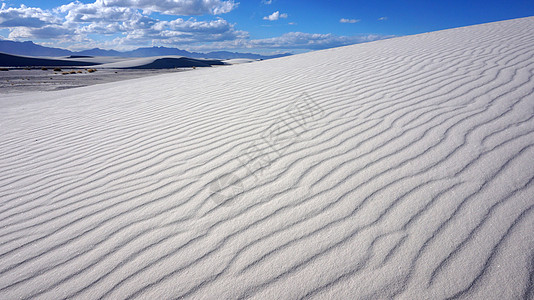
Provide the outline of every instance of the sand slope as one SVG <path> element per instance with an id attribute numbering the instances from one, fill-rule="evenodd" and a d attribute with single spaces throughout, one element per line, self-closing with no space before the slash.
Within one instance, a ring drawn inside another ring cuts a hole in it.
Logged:
<path id="1" fill-rule="evenodd" d="M 134 58 L 119 62 L 104 64 L 97 66 L 100 68 L 125 69 L 158 69 L 175 68 L 198 67 L 210 67 L 213 65 L 225 65 L 221 60 L 198 59 L 176 56 L 160 56 L 158 57 L 154 57 Z"/>
<path id="2" fill-rule="evenodd" d="M 78 59 L 54 58 L 35 57 L 12 55 L 10 54 L 0 53 L 0 66 L 5 67 L 16 67 L 39 66 L 91 66 L 99 64 L 93 61 L 90 61 L 91 59 L 82 60 Z"/>
<path id="3" fill-rule="evenodd" d="M 230 298 L 285 299 L 309 298 L 366 299 L 448 299 L 533 299 L 534 287 L 534 94 L 534 17 L 368 43 L 226 68 L 205 69 L 56 92 L 4 97 L 0 103 L 0 298 L 82 299 L 173 298 L 225 299 Z"/>
<path id="4" fill-rule="evenodd" d="M 77 67 L 86 66 L 97 66 L 98 68 L 129 69 L 168 69 L 177 68 L 200 67 L 210 67 L 213 65 L 225 65 L 221 60 L 213 59 L 196 59 L 179 56 L 161 56 L 137 58 L 105 57 L 86 57 L 80 56 L 55 58 L 37 57 L 22 56 L 0 53 L 0 66 L 7 67 L 19 67 L 64 66 Z"/>

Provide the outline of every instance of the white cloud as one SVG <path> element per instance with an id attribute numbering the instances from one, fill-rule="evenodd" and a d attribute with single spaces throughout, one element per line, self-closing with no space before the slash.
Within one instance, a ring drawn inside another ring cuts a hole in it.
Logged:
<path id="1" fill-rule="evenodd" d="M 86 4 L 76 1 L 51 10 L 43 10 L 39 8 L 30 8 L 23 5 L 19 8 L 5 8 L 0 10 L 0 28 L 6 28 L 10 30 L 9 39 L 77 39 L 86 43 L 91 43 L 88 37 L 92 34 L 114 35 L 122 33 L 125 37 L 119 38 L 120 42 L 130 44 L 135 42 L 142 46 L 154 43 L 198 43 L 236 39 L 248 38 L 248 32 L 236 30 L 234 25 L 219 17 L 214 20 L 198 21 L 194 18 L 186 19 L 178 18 L 168 21 L 161 21 L 143 13 L 135 8 L 116 6 L 109 6 L 112 2 L 117 5 L 124 5 L 132 1 L 126 0 L 96 0 L 95 2 Z M 187 9 L 205 10 L 210 4 L 233 3 L 232 1 L 188 1 L 174 0 L 189 5 Z M 216 13 L 217 7 L 211 6 L 212 11 Z M 134 1 L 140 6 L 143 1 Z M 168 1 L 160 1 L 159 4 L 170 2 Z"/>
<path id="2" fill-rule="evenodd" d="M 57 24 L 61 22 L 61 20 L 48 11 L 43 10 L 39 8 L 33 8 L 22 5 L 18 8 L 5 8 L 5 2 L 0 10 L 0 28 L 14 27 L 25 26 L 23 27 L 37 28 L 48 25 Z"/>
<path id="3" fill-rule="evenodd" d="M 181 19 L 177 19 L 172 21 L 160 21 L 150 28 L 145 30 L 138 30 L 128 35 L 123 41 L 129 43 L 135 40 L 144 39 L 150 39 L 154 41 L 158 41 L 164 44 L 185 44 L 206 42 L 230 40 L 248 38 L 248 33 L 244 31 L 235 30 L 234 26 L 223 19 L 219 19 L 210 21 L 198 21 L 194 19 L 185 20 Z"/>
<path id="4" fill-rule="evenodd" d="M 123 49 L 156 45 L 162 45 L 191 50 L 250 49 L 307 51 L 347 45 L 385 38 L 384 36 L 369 35 L 365 36 L 339 36 L 331 34 L 320 34 L 292 32 L 276 37 L 264 39 L 250 39 L 248 32 L 236 29 L 235 25 L 220 17 L 209 20 L 198 20 L 194 18 L 178 18 L 161 20 L 149 11 L 158 11 L 162 13 L 182 13 L 193 14 L 202 12 L 215 14 L 233 9 L 237 4 L 233 1 L 209 0 L 164 0 L 160 1 L 136 0 L 96 0 L 91 3 L 73 2 L 50 10 L 28 7 L 22 5 L 18 8 L 10 8 L 3 5 L 0 11 L 0 29 L 5 28 L 9 39 L 24 39 L 41 40 L 54 45 L 60 45 L 72 48 L 99 47 Z M 277 11 L 263 19 L 273 21 L 288 18 L 288 14 Z M 177 4 L 171 8 L 170 2 Z M 99 39 L 92 39 L 96 34 Z"/>
<path id="5" fill-rule="evenodd" d="M 137 9 L 118 7 L 105 7 L 101 1 L 94 2 L 96 3 L 84 4 L 79 2 L 69 3 L 54 10 L 59 13 L 66 13 L 64 26 L 71 28 L 77 28 L 78 34 L 88 34 L 93 33 L 110 34 L 129 31 L 139 29 L 146 29 L 150 28 L 159 22 L 159 21 L 142 14 Z"/>
<path id="6" fill-rule="evenodd" d="M 219 34 L 227 32 L 233 30 L 233 26 L 223 19 L 219 18 L 220 19 L 209 21 L 198 21 L 194 19 L 185 20 L 181 19 L 177 19 L 169 22 L 163 21 L 158 23 L 155 27 L 158 29 L 167 27 L 172 30 L 184 32 L 204 33 Z"/>
<path id="7" fill-rule="evenodd" d="M 55 10 L 61 13 L 68 13 L 65 17 L 66 21 L 70 23 L 102 22 L 110 23 L 130 20 L 133 18 L 137 18 L 142 15 L 135 9 L 122 7 L 105 7 L 101 1 L 96 1 L 95 3 L 85 4 L 78 2 L 72 2 L 66 5 L 61 6 Z"/>
<path id="8" fill-rule="evenodd" d="M 275 21 L 280 19 L 281 18 L 286 18 L 289 16 L 285 13 L 280 13 L 278 10 L 270 15 L 263 18 L 264 20 Z"/>
<path id="9" fill-rule="evenodd" d="M 170 15 L 194 15 L 211 14 L 215 15 L 227 13 L 236 8 L 239 4 L 231 0 L 224 1 L 218 0 L 98 0 L 95 2 L 100 2 L 104 4 L 104 6 L 111 7 L 120 7 L 141 9 L 147 12 L 157 12 Z"/>
<path id="10" fill-rule="evenodd" d="M 388 19 L 389 18 L 385 16 L 383 17 L 378 18 L 379 21 L 384 21 Z"/>
<path id="11" fill-rule="evenodd" d="M 361 21 L 358 19 L 351 19 L 341 18 L 340 21 L 340 23 L 353 23 L 351 24 L 356 23 Z"/>
<path id="12" fill-rule="evenodd" d="M 251 41 L 253 45 L 257 47 L 272 48 L 299 49 L 323 49 L 359 43 L 380 39 L 381 37 L 376 35 L 356 36 L 339 36 L 331 34 L 316 34 L 297 32 L 290 32 L 279 37 L 255 40 Z"/>
<path id="13" fill-rule="evenodd" d="M 272 4 L 273 0 L 262 0 L 262 3 L 266 5 L 268 5 Z"/>
<path id="14" fill-rule="evenodd" d="M 40 28 L 18 27 L 14 28 L 10 33 L 8 37 L 10 39 L 26 38 L 37 39 L 55 39 L 67 37 L 74 34 L 74 32 L 68 29 L 61 26 L 48 25 Z"/>
<path id="15" fill-rule="evenodd" d="M 373 41 L 393 37 L 391 36 L 371 35 L 349 36 L 339 36 L 331 34 L 317 34 L 297 32 L 290 32 L 278 37 L 271 38 L 250 40 L 246 39 L 241 39 L 218 42 L 204 45 L 190 47 L 189 49 L 196 50 L 239 49 L 282 49 L 291 50 L 295 49 L 310 50 L 317 50 L 349 45 L 360 43 Z"/>

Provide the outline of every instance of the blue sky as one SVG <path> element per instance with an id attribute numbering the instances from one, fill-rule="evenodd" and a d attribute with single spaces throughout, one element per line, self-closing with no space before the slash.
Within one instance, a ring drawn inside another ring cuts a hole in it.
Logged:
<path id="1" fill-rule="evenodd" d="M 0 0 L 0 35 L 2 39 L 19 40 L 31 40 L 39 44 L 76 50 L 98 47 L 106 49 L 126 50 L 145 46 L 163 46 L 203 52 L 221 50 L 262 53 L 303 52 L 375 40 L 395 36 L 407 35 L 534 15 L 534 0 L 486 1 L 472 0 L 428 1 L 312 1 L 266 0 L 235 1 L 229 0 L 83 0 L 79 1 L 63 0 Z"/>

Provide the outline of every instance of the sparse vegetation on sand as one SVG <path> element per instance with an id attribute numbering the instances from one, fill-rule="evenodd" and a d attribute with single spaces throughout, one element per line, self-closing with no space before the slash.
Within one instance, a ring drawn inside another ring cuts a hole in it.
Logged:
<path id="1" fill-rule="evenodd" d="M 83 71 L 81 70 L 72 70 L 70 71 L 65 71 L 60 74 L 66 75 L 71 74 L 83 74 Z M 96 69 L 90 69 L 86 70 L 87 72 L 91 73 L 96 71 Z"/>

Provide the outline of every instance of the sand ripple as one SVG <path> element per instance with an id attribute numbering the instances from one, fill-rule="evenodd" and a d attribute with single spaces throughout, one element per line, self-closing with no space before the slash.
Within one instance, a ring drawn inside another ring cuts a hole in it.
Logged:
<path id="1" fill-rule="evenodd" d="M 64 91 L 6 97 L 0 103 L 0 299 L 130 298 L 224 298 L 293 299 L 299 298 L 380 299 L 395 297 L 403 299 L 529 299 L 533 298 L 534 256 L 534 42 L 534 17 L 361 44 L 237 66 L 163 75 Z"/>

